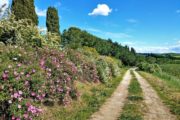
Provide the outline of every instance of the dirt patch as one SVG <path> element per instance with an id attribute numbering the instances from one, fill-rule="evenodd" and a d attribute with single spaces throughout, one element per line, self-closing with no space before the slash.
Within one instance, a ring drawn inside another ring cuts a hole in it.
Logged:
<path id="1" fill-rule="evenodd" d="M 130 82 L 131 78 L 130 70 L 128 70 L 125 75 L 119 86 L 117 88 L 113 94 L 105 103 L 105 104 L 102 105 L 98 112 L 94 113 L 91 117 L 90 120 L 117 120 L 118 116 L 119 118 L 120 112 L 121 112 L 124 105 L 126 99 L 128 95 L 128 89 L 127 89 Z"/>
<path id="2" fill-rule="evenodd" d="M 148 82 L 135 71 L 134 70 L 135 75 L 139 82 L 142 88 L 144 96 L 144 101 L 147 107 L 147 111 L 145 111 L 145 114 L 144 119 L 147 120 L 174 120 L 176 119 L 175 116 L 172 115 L 169 110 L 163 103 L 162 101 L 158 96 L 155 90 L 150 86 Z"/>

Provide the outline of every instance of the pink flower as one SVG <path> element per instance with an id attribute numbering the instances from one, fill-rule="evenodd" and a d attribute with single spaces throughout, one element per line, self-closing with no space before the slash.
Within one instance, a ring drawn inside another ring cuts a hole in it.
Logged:
<path id="1" fill-rule="evenodd" d="M 18 104 L 18 108 L 21 109 L 21 105 Z"/>
<path id="2" fill-rule="evenodd" d="M 16 66 L 21 67 L 21 64 L 20 63 Z"/>
<path id="3" fill-rule="evenodd" d="M 8 74 L 3 72 L 2 77 L 3 80 L 7 80 L 8 78 Z"/>
<path id="4" fill-rule="evenodd" d="M 35 73 L 37 71 L 34 69 L 33 68 L 32 73 Z"/>
<path id="5" fill-rule="evenodd" d="M 16 119 L 15 116 L 11 116 L 13 117 L 10 119 L 15 120 Z"/>
<path id="6" fill-rule="evenodd" d="M 43 67 L 44 67 L 45 63 L 45 61 L 46 60 L 42 59 L 40 61 L 40 66 Z"/>
<path id="7" fill-rule="evenodd" d="M 21 95 L 24 93 L 21 91 L 17 92 Z"/>
<path id="8" fill-rule="evenodd" d="M 16 120 L 22 120 L 20 118 L 16 118 Z"/>
<path id="9" fill-rule="evenodd" d="M 23 116 L 26 120 L 28 118 L 28 114 L 24 114 Z"/>
<path id="10" fill-rule="evenodd" d="M 26 77 L 29 78 L 30 76 L 30 74 L 27 74 Z"/>
<path id="11" fill-rule="evenodd" d="M 25 81 L 25 85 L 26 87 L 29 83 L 29 81 Z"/>
<path id="12" fill-rule="evenodd" d="M 31 92 L 31 96 L 34 96 L 32 97 L 36 96 L 36 93 L 35 92 Z"/>
<path id="13" fill-rule="evenodd" d="M 28 101 L 26 104 L 27 107 L 31 106 L 31 105 Z"/>
<path id="14" fill-rule="evenodd" d="M 18 93 L 14 93 L 13 97 L 16 98 L 20 97 L 19 96 L 19 94 Z"/>
<path id="15" fill-rule="evenodd" d="M 68 76 L 67 81 L 70 81 L 72 79 L 69 77 Z"/>
<path id="16" fill-rule="evenodd" d="M 17 71 L 14 71 L 14 76 L 18 76 L 18 75 Z"/>

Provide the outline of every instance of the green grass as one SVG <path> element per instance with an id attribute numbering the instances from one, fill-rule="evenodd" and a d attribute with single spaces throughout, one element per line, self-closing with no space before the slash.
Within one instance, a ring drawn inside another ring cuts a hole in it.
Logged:
<path id="1" fill-rule="evenodd" d="M 128 97 L 126 102 L 123 108 L 123 111 L 120 117 L 119 116 L 119 120 L 143 120 L 143 114 L 142 110 L 144 109 L 143 107 L 144 105 L 142 101 L 143 99 L 143 93 L 139 83 L 135 77 L 134 73 L 132 72 L 131 71 L 132 77 L 132 79 L 128 88 Z"/>
<path id="2" fill-rule="evenodd" d="M 61 106 L 48 107 L 46 113 L 43 115 L 41 116 L 44 117 L 40 119 L 45 120 L 85 120 L 89 118 L 93 113 L 99 110 L 100 106 L 104 103 L 106 99 L 110 97 L 119 84 L 125 72 L 125 70 L 123 70 L 120 75 L 120 76 L 113 79 L 107 84 L 99 84 L 87 83 L 77 82 L 77 86 L 79 93 L 80 91 L 81 96 L 78 101 L 73 101 L 73 103 L 69 106 L 65 107 Z"/>
<path id="3" fill-rule="evenodd" d="M 170 75 L 177 77 L 179 79 L 180 79 L 180 64 L 165 64 L 161 65 L 161 67 L 163 71 L 164 72 Z M 180 81 L 180 80 L 179 80 L 179 81 Z"/>
<path id="4" fill-rule="evenodd" d="M 172 79 L 171 79 L 165 74 L 161 74 L 161 76 L 156 74 L 157 76 L 149 74 L 144 72 L 140 72 L 140 73 L 153 87 L 157 92 L 160 97 L 163 101 L 170 109 L 171 113 L 177 116 L 177 119 L 180 119 L 180 90 L 179 83 L 180 81 Z"/>

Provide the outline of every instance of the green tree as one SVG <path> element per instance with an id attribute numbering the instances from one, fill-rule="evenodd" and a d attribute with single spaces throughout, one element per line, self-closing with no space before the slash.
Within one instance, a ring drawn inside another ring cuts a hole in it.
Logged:
<path id="1" fill-rule="evenodd" d="M 59 27 L 60 29 L 59 21 L 58 10 L 57 9 L 53 7 L 49 7 L 47 11 L 46 25 L 47 27 L 48 32 L 55 33 L 59 34 L 60 35 Z"/>
<path id="2" fill-rule="evenodd" d="M 13 0 L 12 3 L 12 12 L 15 16 L 16 20 L 26 19 L 30 19 L 32 22 L 33 23 L 36 25 L 38 25 L 38 17 L 35 11 L 34 0 Z"/>

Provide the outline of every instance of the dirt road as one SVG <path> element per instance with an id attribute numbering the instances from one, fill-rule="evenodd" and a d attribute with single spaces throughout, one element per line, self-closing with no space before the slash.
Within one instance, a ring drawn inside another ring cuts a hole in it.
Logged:
<path id="1" fill-rule="evenodd" d="M 155 90 L 151 87 L 147 81 L 143 78 L 135 71 L 134 70 L 135 75 L 139 82 L 143 90 L 144 96 L 144 101 L 147 107 L 147 111 L 145 111 L 145 113 L 144 120 L 175 120 L 175 116 L 172 115 L 167 107 L 166 107 L 158 96 Z"/>
<path id="2" fill-rule="evenodd" d="M 119 118 L 120 113 L 122 110 L 123 106 L 128 94 L 128 89 L 127 89 L 130 82 L 131 78 L 130 70 L 128 70 L 125 75 L 123 79 L 118 87 L 110 98 L 108 99 L 107 100 L 104 105 L 103 104 L 99 111 L 95 113 L 91 116 L 90 120 L 117 120 L 118 116 Z"/>

